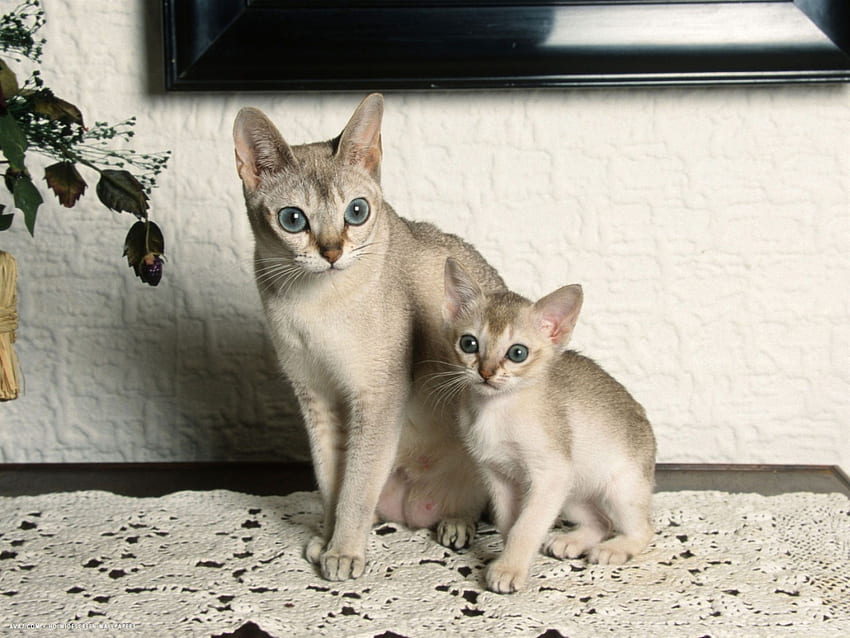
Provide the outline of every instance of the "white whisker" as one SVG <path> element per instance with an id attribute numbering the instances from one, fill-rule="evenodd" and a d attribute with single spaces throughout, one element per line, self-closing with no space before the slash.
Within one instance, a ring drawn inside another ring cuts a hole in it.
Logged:
<path id="1" fill-rule="evenodd" d="M 450 362 L 443 360 L 433 359 L 429 359 L 416 362 L 416 365 L 431 364 L 437 364 L 457 369 L 462 369 L 464 370 L 468 368 L 463 365 Z"/>
<path id="2" fill-rule="evenodd" d="M 353 248 L 352 252 L 360 251 L 373 246 L 384 244 L 389 244 L 389 241 L 375 241 L 371 242 L 368 242 L 361 245 Z"/>
<path id="3" fill-rule="evenodd" d="M 439 409 L 449 404 L 461 394 L 470 384 L 466 366 L 447 364 L 455 366 L 456 370 L 441 371 L 428 374 L 422 378 L 423 382 L 422 388 L 425 392 L 425 398 L 427 402 L 433 402 L 434 409 Z"/>
<path id="4" fill-rule="evenodd" d="M 390 242 L 382 241 L 377 241 L 373 242 L 369 242 L 356 247 L 352 248 L 350 252 L 352 256 L 357 259 L 374 256 L 385 256 L 387 252 L 383 252 L 371 250 L 367 251 L 367 249 L 380 244 L 387 244 Z"/>
<path id="5" fill-rule="evenodd" d="M 267 258 L 268 265 L 261 266 L 257 265 L 255 269 L 255 275 L 258 287 L 264 292 L 277 288 L 279 293 L 283 294 L 289 290 L 294 284 L 306 274 L 302 268 L 289 262 L 290 260 Z"/>

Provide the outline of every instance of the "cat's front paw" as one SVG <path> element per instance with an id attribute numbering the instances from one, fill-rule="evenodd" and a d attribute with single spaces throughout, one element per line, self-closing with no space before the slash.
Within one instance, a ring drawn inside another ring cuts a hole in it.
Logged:
<path id="1" fill-rule="evenodd" d="M 520 590 L 524 586 L 527 579 L 528 573 L 527 569 L 508 564 L 499 560 L 497 560 L 488 567 L 486 574 L 486 584 L 488 589 L 496 593 L 505 594 L 514 593 Z"/>
<path id="2" fill-rule="evenodd" d="M 341 581 L 358 578 L 363 575 L 365 568 L 365 558 L 363 555 L 351 554 L 344 554 L 334 551 L 325 551 L 320 558 L 319 563 L 323 577 L 328 580 L 333 581 Z"/>
<path id="3" fill-rule="evenodd" d="M 438 542 L 444 546 L 456 550 L 468 548 L 472 541 L 476 531 L 477 525 L 474 520 L 462 519 L 444 519 L 438 524 L 436 535 Z"/>
<path id="4" fill-rule="evenodd" d="M 326 540 L 321 536 L 317 535 L 312 537 L 305 547 L 304 555 L 308 561 L 314 564 L 319 564 L 321 556 L 325 549 L 326 545 Z"/>

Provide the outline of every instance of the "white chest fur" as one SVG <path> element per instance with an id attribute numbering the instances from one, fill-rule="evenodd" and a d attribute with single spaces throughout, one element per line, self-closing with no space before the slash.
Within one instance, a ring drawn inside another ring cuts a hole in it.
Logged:
<path id="1" fill-rule="evenodd" d="M 376 368 L 375 359 L 387 356 L 382 350 L 386 347 L 385 335 L 398 338 L 401 323 L 372 298 L 369 304 L 365 302 L 374 287 L 370 282 L 360 282 L 360 287 L 347 285 L 351 273 L 344 272 L 316 282 L 311 288 L 304 291 L 296 291 L 284 298 L 272 297 L 265 299 L 266 312 L 276 349 L 284 369 L 290 378 L 305 380 L 312 385 L 324 385 L 331 381 L 350 390 L 358 390 L 360 385 L 367 385 Z M 394 305 L 403 308 L 403 300 L 397 300 Z"/>
<path id="2" fill-rule="evenodd" d="M 466 442 L 473 456 L 481 463 L 508 475 L 525 474 L 529 467 L 539 463 L 543 457 L 548 456 L 553 447 L 547 439 L 544 428 L 513 394 L 503 396 L 489 397 L 485 400 L 473 400 L 463 419 Z"/>

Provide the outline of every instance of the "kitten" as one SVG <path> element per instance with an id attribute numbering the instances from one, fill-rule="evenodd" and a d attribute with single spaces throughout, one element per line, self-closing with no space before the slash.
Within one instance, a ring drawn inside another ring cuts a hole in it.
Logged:
<path id="1" fill-rule="evenodd" d="M 644 549 L 652 536 L 650 504 L 654 481 L 655 438 L 644 410 L 622 386 L 593 361 L 566 348 L 582 305 L 582 289 L 579 285 L 566 286 L 533 303 L 512 292 L 485 293 L 473 277 L 451 258 L 445 266 L 445 334 L 454 348 L 453 375 L 446 384 L 449 391 L 464 390 L 460 421 L 465 444 L 479 465 L 492 500 L 496 525 L 505 540 L 504 552 L 489 566 L 486 576 L 487 588 L 499 593 L 515 592 L 523 586 L 535 553 L 541 548 L 556 558 L 574 558 L 586 554 L 591 563 L 621 564 Z M 572 531 L 549 533 L 560 513 L 577 525 Z"/>
<path id="2" fill-rule="evenodd" d="M 487 290 L 504 290 L 502 279 L 469 244 L 428 224 L 401 219 L 384 199 L 380 183 L 382 96 L 374 93 L 363 100 L 340 135 L 332 141 L 289 146 L 269 119 L 259 109 L 242 108 L 234 124 L 236 163 L 255 240 L 255 275 L 271 336 L 282 368 L 294 388 L 306 426 L 317 481 L 324 507 L 323 533 L 309 542 L 305 554 L 329 580 L 358 578 L 364 572 L 366 540 L 375 517 L 417 527 L 438 526 L 438 541 L 457 549 L 468 544 L 488 497 L 458 436 L 453 400 L 438 401 L 432 389 L 436 363 L 448 356 L 441 341 L 443 270 L 447 256 L 462 258 Z"/>

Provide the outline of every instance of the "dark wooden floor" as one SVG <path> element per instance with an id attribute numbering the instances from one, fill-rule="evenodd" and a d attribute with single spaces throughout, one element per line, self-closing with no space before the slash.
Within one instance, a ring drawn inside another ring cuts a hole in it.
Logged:
<path id="1" fill-rule="evenodd" d="M 36 495 L 44 493 L 81 490 L 103 490 L 130 496 L 157 496 L 178 491 L 224 489 L 260 495 L 282 495 L 296 491 L 316 489 L 309 464 L 257 463 L 157 463 L 109 464 L 0 464 L 0 496 Z M 768 495 L 798 491 L 823 492 L 840 492 L 850 496 L 850 480 L 837 466 L 658 464 L 656 476 L 658 491 L 693 490 L 719 490 L 733 492 L 750 492 Z"/>

